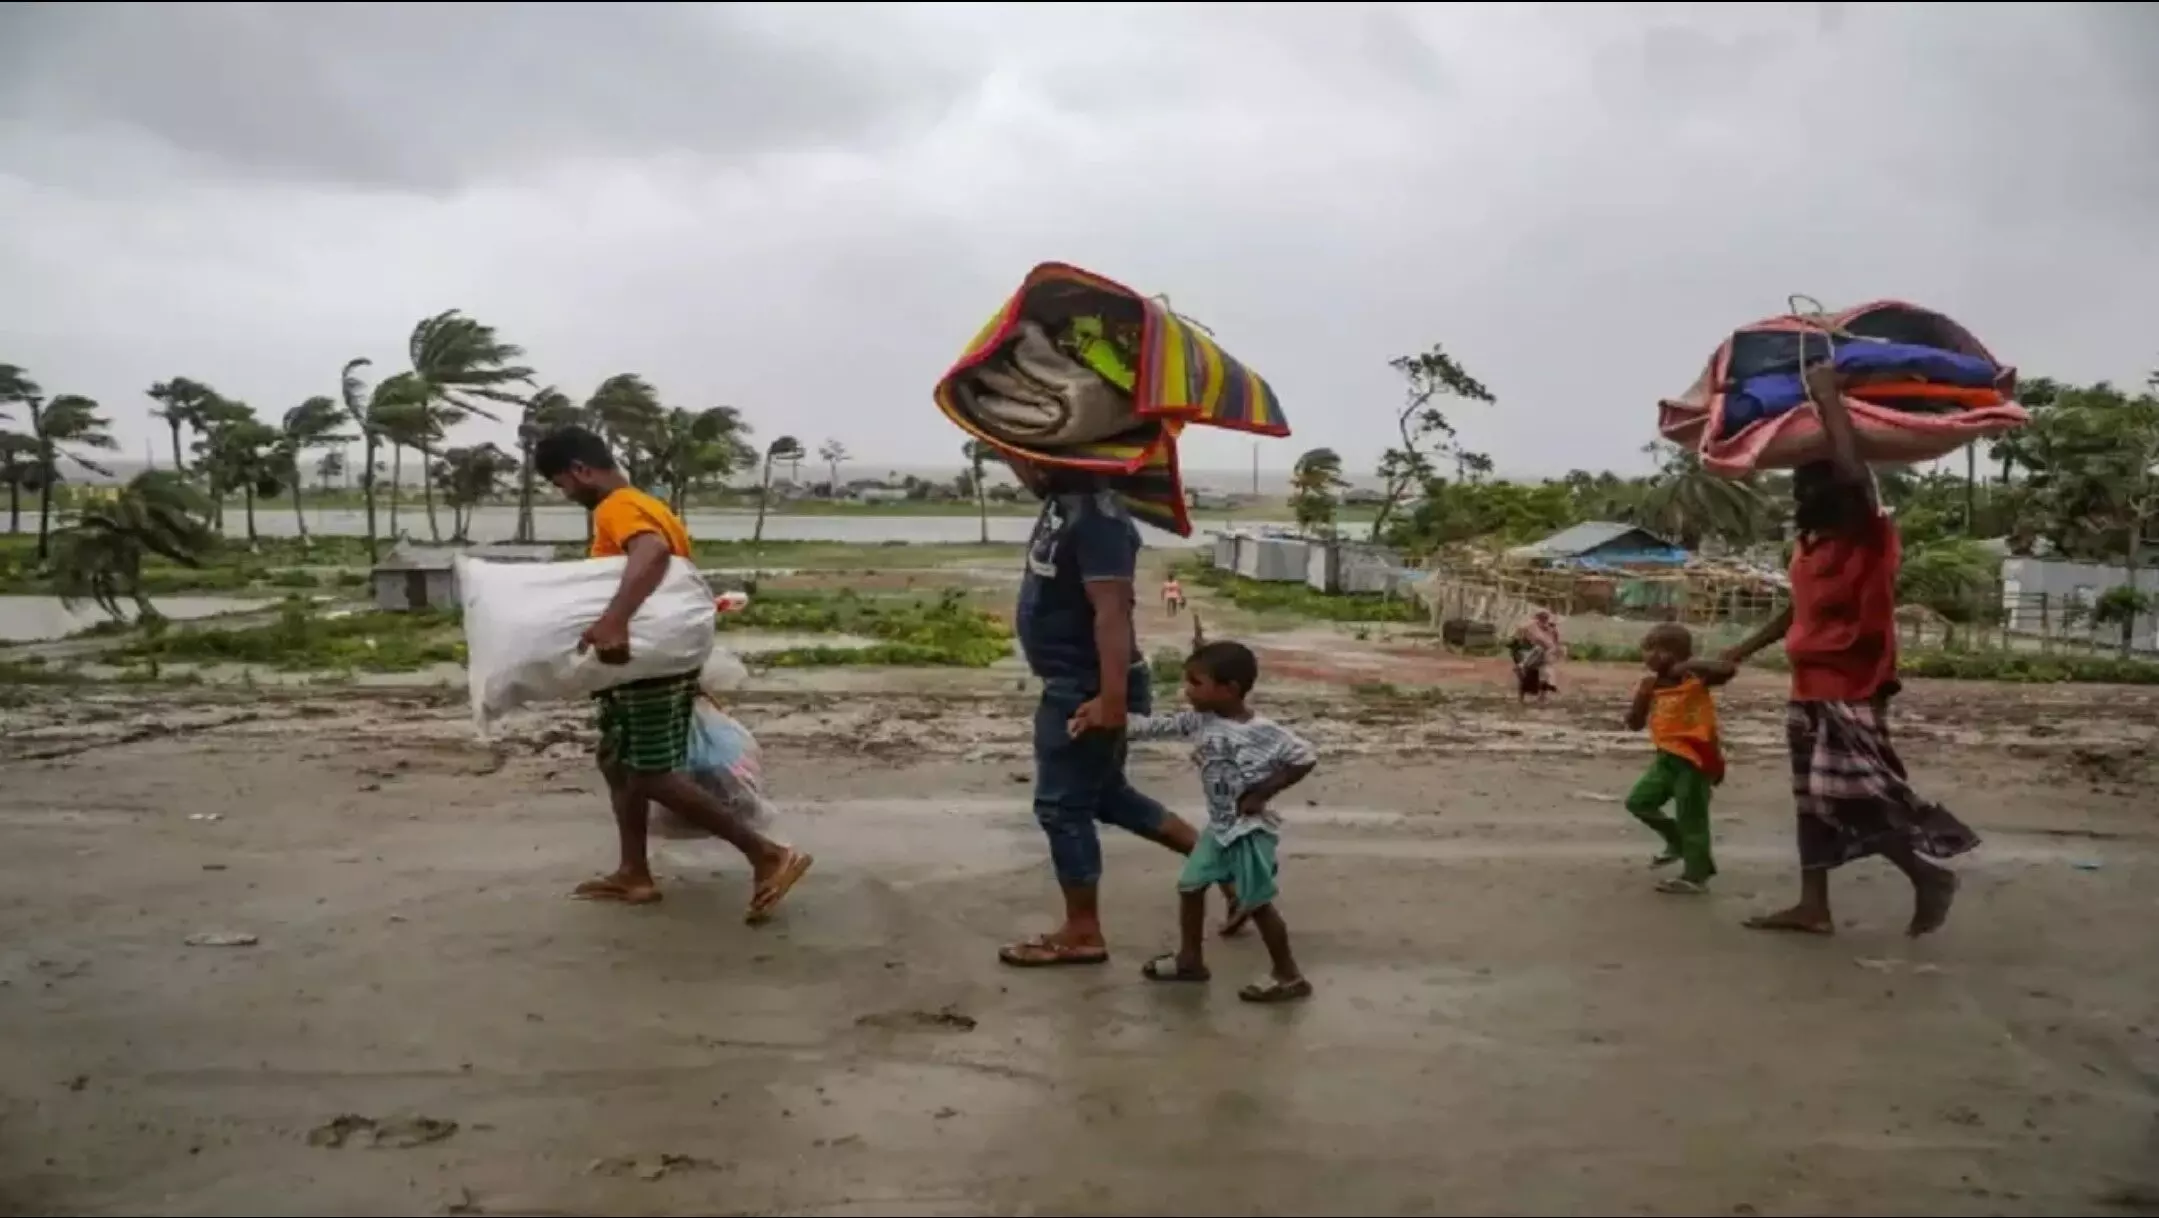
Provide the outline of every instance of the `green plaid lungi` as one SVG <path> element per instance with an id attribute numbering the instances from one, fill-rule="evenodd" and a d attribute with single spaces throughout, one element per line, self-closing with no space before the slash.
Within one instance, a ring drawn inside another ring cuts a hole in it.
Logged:
<path id="1" fill-rule="evenodd" d="M 647 679 L 617 686 L 595 695 L 599 741 L 596 755 L 601 766 L 639 773 L 667 773 L 686 768 L 699 673 L 690 673 Z"/>

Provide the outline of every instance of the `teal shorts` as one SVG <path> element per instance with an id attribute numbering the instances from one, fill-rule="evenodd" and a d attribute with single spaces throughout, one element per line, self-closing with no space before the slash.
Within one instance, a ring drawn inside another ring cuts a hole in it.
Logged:
<path id="1" fill-rule="evenodd" d="M 1210 830 L 1202 828 L 1177 883 L 1182 892 L 1201 891 L 1213 885 L 1227 882 L 1235 886 L 1239 908 L 1250 910 L 1272 903 L 1278 895 L 1276 835 L 1262 830 L 1249 831 L 1225 847 Z"/>

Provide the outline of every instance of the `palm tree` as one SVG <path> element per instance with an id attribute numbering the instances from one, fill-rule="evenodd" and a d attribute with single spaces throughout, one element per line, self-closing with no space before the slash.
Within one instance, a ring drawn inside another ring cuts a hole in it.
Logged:
<path id="1" fill-rule="evenodd" d="M 316 464 L 319 485 L 325 487 L 341 485 L 347 471 L 345 452 L 341 449 L 332 449 L 319 458 Z"/>
<path id="2" fill-rule="evenodd" d="M 282 432 L 277 444 L 277 453 L 286 466 L 300 544 L 304 552 L 308 547 L 309 541 L 302 505 L 302 460 L 309 451 L 348 442 L 352 437 L 337 430 L 345 420 L 339 403 L 325 396 L 314 396 L 285 413 L 282 422 Z"/>
<path id="3" fill-rule="evenodd" d="M 182 430 L 190 428 L 200 431 L 203 425 L 205 406 L 219 396 L 208 386 L 185 377 L 176 377 L 169 381 L 154 383 L 145 394 L 161 405 L 151 410 L 152 416 L 163 420 L 170 430 L 171 448 L 175 472 L 185 472 L 182 445 Z"/>
<path id="4" fill-rule="evenodd" d="M 0 430 L 0 481 L 6 481 L 9 498 L 9 534 L 20 533 L 21 494 L 25 486 L 35 486 L 37 443 L 32 436 Z"/>
<path id="5" fill-rule="evenodd" d="M 247 537 L 251 549 L 259 542 L 255 507 L 258 497 L 274 497 L 284 489 L 285 459 L 280 452 L 281 431 L 262 422 L 245 403 L 220 399 L 210 410 L 205 437 L 197 443 L 198 471 L 206 475 L 209 492 L 215 504 L 221 529 L 223 499 L 235 490 L 242 493 Z"/>
<path id="6" fill-rule="evenodd" d="M 54 592 L 71 608 L 85 598 L 94 601 L 117 621 L 126 620 L 120 601 L 124 596 L 134 604 L 139 621 L 154 622 L 159 618 L 141 585 L 141 566 L 147 554 L 156 554 L 186 566 L 195 567 L 214 544 L 213 535 L 202 519 L 210 509 L 205 495 L 176 471 L 152 471 L 137 475 L 110 501 L 85 505 L 74 524 L 55 535 Z"/>
<path id="7" fill-rule="evenodd" d="M 54 487 L 61 479 L 58 459 L 64 456 L 85 470 L 102 475 L 110 471 L 81 455 L 76 449 L 114 450 L 119 446 L 109 431 L 110 422 L 98 414 L 98 403 L 78 395 L 61 395 L 41 406 L 34 397 L 29 400 L 31 422 L 37 448 L 37 471 L 41 482 L 38 557 L 42 565 L 50 556 L 51 507 Z"/>
<path id="8" fill-rule="evenodd" d="M 10 501 L 10 533 L 19 532 L 20 496 L 22 489 L 35 478 L 38 467 L 36 457 L 40 450 L 34 434 L 0 432 L 0 460 L 9 487 Z M 42 389 L 20 366 L 0 363 L 0 408 L 14 406 L 32 409 L 42 400 Z"/>
<path id="9" fill-rule="evenodd" d="M 1760 493 L 1749 483 L 1717 477 L 1703 468 L 1697 454 L 1668 445 L 1652 444 L 1648 451 L 1664 456 L 1663 468 L 1650 481 L 1630 522 L 1677 538 L 1683 549 L 1697 550 L 1706 535 L 1744 542 L 1759 533 L 1766 506 Z"/>
<path id="10" fill-rule="evenodd" d="M 780 436 L 765 451 L 762 481 L 760 486 L 759 509 L 753 536 L 753 543 L 761 543 L 768 508 L 773 469 L 776 462 L 799 461 L 803 453 L 803 447 L 794 436 Z"/>
<path id="11" fill-rule="evenodd" d="M 430 477 L 442 490 L 444 502 L 452 509 L 454 542 L 466 541 L 473 509 L 498 493 L 502 482 L 517 469 L 517 461 L 490 442 L 475 446 L 449 449 L 429 470 Z"/>
<path id="12" fill-rule="evenodd" d="M 1336 515 L 1336 493 L 1344 484 L 1342 476 L 1343 462 L 1338 453 L 1330 448 L 1317 448 L 1302 454 L 1293 467 L 1291 504 L 1297 525 L 1304 531 L 1324 535 L 1333 533 Z"/>
<path id="13" fill-rule="evenodd" d="M 963 444 L 963 456 L 969 463 L 970 479 L 974 497 L 977 503 L 980 528 L 980 544 L 986 545 L 990 543 L 987 515 L 986 469 L 989 464 L 998 459 L 998 452 L 985 442 L 970 439 Z"/>
<path id="14" fill-rule="evenodd" d="M 372 417 L 371 404 L 358 371 L 371 365 L 371 361 L 363 357 L 349 360 L 341 371 L 341 401 L 348 419 L 359 432 L 363 448 L 360 482 L 365 506 L 367 548 L 370 565 L 377 560 L 376 495 L 377 458 L 382 436 Z"/>
<path id="15" fill-rule="evenodd" d="M 440 439 L 438 421 L 419 397 L 420 389 L 410 373 L 397 373 L 377 384 L 371 396 L 368 415 L 372 429 L 391 450 L 388 527 L 393 539 L 403 537 L 399 522 L 402 482 L 402 453 L 408 447 L 424 453 L 435 439 Z"/>
<path id="16" fill-rule="evenodd" d="M 526 395 L 518 387 L 529 386 L 533 370 L 516 362 L 525 356 L 522 347 L 500 340 L 494 328 L 452 309 L 416 323 L 408 342 L 413 396 L 429 419 L 416 432 L 426 474 L 434 443 L 459 422 L 476 415 L 493 421 L 497 416 L 488 404 L 522 404 Z M 423 491 L 431 533 L 436 542 L 441 540 L 435 509 L 433 478 L 423 476 Z"/>
<path id="17" fill-rule="evenodd" d="M 535 540 L 534 502 L 535 478 L 533 451 L 539 439 L 550 432 L 579 421 L 583 414 L 568 397 L 552 385 L 536 390 L 526 401 L 522 409 L 518 430 L 520 454 L 518 517 L 515 532 L 515 540 L 528 543 Z"/>
<path id="18" fill-rule="evenodd" d="M 841 498 L 840 467 L 849 459 L 850 454 L 844 443 L 836 439 L 829 439 L 820 446 L 818 453 L 819 458 L 827 463 L 831 476 L 828 492 L 829 497 L 835 500 Z"/>
<path id="19" fill-rule="evenodd" d="M 586 404 L 586 413 L 607 439 L 629 482 L 642 488 L 649 485 L 653 473 L 651 457 L 660 444 L 667 414 L 653 386 L 638 374 L 624 373 L 611 376 L 601 383 Z"/>
<path id="20" fill-rule="evenodd" d="M 684 509 L 690 488 L 712 477 L 725 477 L 756 462 L 755 452 L 745 443 L 750 427 L 734 407 L 722 406 L 696 412 L 680 408 L 668 410 L 649 451 L 653 481 L 668 488 L 670 508 L 679 515 Z"/>

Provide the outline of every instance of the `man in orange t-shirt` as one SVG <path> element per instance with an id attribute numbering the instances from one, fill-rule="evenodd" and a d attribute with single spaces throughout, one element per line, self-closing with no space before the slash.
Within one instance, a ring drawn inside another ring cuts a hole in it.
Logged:
<path id="1" fill-rule="evenodd" d="M 620 863 L 613 874 L 579 885 L 573 896 L 642 905 L 660 899 L 647 857 L 648 806 L 655 802 L 739 848 L 754 868 L 755 886 L 748 916 L 753 923 L 767 917 L 812 864 L 810 854 L 771 842 L 739 819 L 686 772 L 699 672 L 691 671 L 617 685 L 595 696 L 599 730 L 598 760 L 609 787 L 620 840 Z M 539 439 L 533 450 L 533 466 L 569 498 L 592 512 L 591 557 L 626 559 L 617 591 L 599 618 L 584 631 L 579 648 L 593 650 L 603 662 L 621 664 L 630 658 L 629 623 L 660 583 L 674 558 L 692 557 L 687 528 L 665 504 L 628 484 L 602 437 L 581 427 L 566 427 Z"/>

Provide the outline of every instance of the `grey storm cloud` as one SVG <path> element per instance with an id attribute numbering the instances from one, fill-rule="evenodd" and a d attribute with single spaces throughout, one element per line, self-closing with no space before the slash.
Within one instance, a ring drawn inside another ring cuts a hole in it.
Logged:
<path id="1" fill-rule="evenodd" d="M 639 370 L 680 405 L 738 404 L 764 432 L 840 438 L 871 462 L 952 461 L 959 439 L 928 405 L 928 385 L 1033 262 L 1068 260 L 1167 295 L 1277 385 L 1298 434 L 1261 454 L 1274 467 L 1319 444 L 1369 465 L 1400 393 L 1387 359 L 1441 340 L 1499 395 L 1498 407 L 1461 412 L 1464 435 L 1511 473 L 1640 467 L 1657 397 L 1683 387 L 1721 334 L 1806 292 L 1831 304 L 1897 295 L 1952 312 L 2029 373 L 2127 381 L 2159 363 L 2147 285 L 2159 271 L 2159 8 L 2126 4 L 1120 4 L 424 4 L 0 5 L 0 360 L 29 366 L 47 386 L 98 397 L 139 442 L 146 385 L 187 374 L 272 411 L 335 387 L 336 370 L 355 355 L 392 367 L 414 319 L 459 306 L 526 346 L 544 378 L 580 394 L 614 371 Z M 1237 469 L 1252 459 L 1246 440 L 1193 433 L 1189 464 Z"/>

